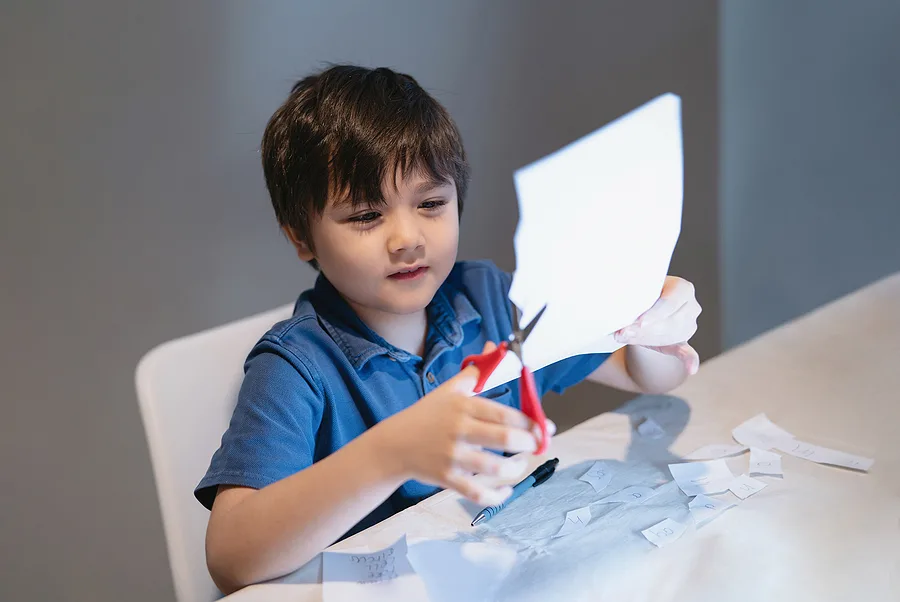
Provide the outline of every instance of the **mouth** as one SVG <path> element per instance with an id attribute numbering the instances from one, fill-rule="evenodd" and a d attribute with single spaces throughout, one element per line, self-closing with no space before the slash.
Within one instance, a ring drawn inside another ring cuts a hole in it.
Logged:
<path id="1" fill-rule="evenodd" d="M 391 279 L 405 281 L 417 279 L 425 275 L 425 274 L 429 268 L 426 266 L 414 266 L 409 268 L 405 268 L 387 276 Z"/>

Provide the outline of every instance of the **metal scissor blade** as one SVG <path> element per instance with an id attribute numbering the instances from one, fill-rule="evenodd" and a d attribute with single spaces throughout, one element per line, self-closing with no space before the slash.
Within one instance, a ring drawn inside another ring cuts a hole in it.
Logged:
<path id="1" fill-rule="evenodd" d="M 537 323 L 544 313 L 547 307 L 546 303 L 523 330 L 520 326 L 520 320 L 521 314 L 519 309 L 514 303 L 510 302 L 512 311 L 513 325 L 514 332 L 513 333 L 515 339 L 521 346 L 530 335 Z"/>

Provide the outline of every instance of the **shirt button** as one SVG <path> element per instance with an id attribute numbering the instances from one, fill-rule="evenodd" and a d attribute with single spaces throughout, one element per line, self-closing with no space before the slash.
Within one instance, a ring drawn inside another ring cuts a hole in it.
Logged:
<path id="1" fill-rule="evenodd" d="M 428 372 L 426 376 L 428 382 L 433 384 L 435 381 L 435 377 L 433 373 L 432 372 Z"/>

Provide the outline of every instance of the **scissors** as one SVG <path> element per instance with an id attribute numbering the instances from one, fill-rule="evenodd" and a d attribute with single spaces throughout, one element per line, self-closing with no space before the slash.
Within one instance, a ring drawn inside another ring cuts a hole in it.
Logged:
<path id="1" fill-rule="evenodd" d="M 522 412 L 536 423 L 540 427 L 541 437 L 535 455 L 543 454 L 548 446 L 548 442 L 546 419 L 536 387 L 532 373 L 525 365 L 522 353 L 522 345 L 531 333 L 546 309 L 546 303 L 524 329 L 520 328 L 518 307 L 514 303 L 510 303 L 512 326 L 513 330 L 508 340 L 500 343 L 497 348 L 489 352 L 469 356 L 464 359 L 461 368 L 473 365 L 480 371 L 474 390 L 475 394 L 482 392 L 485 383 L 510 350 L 517 356 L 522 367 L 519 380 L 520 394 L 520 401 Z"/>

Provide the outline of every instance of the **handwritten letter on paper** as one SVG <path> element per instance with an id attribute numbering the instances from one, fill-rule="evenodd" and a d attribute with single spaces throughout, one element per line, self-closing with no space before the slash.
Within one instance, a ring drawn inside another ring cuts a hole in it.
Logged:
<path id="1" fill-rule="evenodd" d="M 714 498 L 701 494 L 691 500 L 689 504 L 690 511 L 697 525 L 699 526 L 708 522 L 726 510 L 736 505 L 726 500 Z"/>
<path id="2" fill-rule="evenodd" d="M 663 521 L 641 532 L 649 541 L 658 547 L 662 547 L 680 538 L 686 529 L 685 525 L 670 518 L 668 518 Z"/>
<path id="3" fill-rule="evenodd" d="M 780 455 L 774 452 L 763 450 L 753 447 L 750 448 L 750 467 L 748 472 L 751 476 L 758 475 L 778 476 L 783 477 L 782 463 Z"/>
<path id="4" fill-rule="evenodd" d="M 411 600 L 427 599 L 427 593 L 422 581 L 413 570 L 407 558 L 407 544 L 405 535 L 394 544 L 379 551 L 368 553 L 351 553 L 323 552 L 323 597 L 326 602 L 348 602 L 362 599 L 380 601 Z"/>
<path id="5" fill-rule="evenodd" d="M 799 441 L 795 440 L 789 442 L 783 441 L 776 445 L 777 449 L 794 456 L 822 464 L 835 465 L 862 471 L 868 471 L 874 463 L 872 459 Z"/>
<path id="6" fill-rule="evenodd" d="M 734 477 L 723 458 L 711 461 L 669 464 L 670 471 L 678 485 L 686 495 L 691 496 L 702 494 L 711 495 L 727 491 Z"/>
<path id="7" fill-rule="evenodd" d="M 591 516 L 590 507 L 583 507 L 578 509 L 567 512 L 564 522 L 561 528 L 553 537 L 561 537 L 583 529 L 589 523 Z"/>
<path id="8" fill-rule="evenodd" d="M 768 485 L 745 474 L 735 478 L 730 487 L 729 490 L 742 500 L 760 491 Z"/>
<path id="9" fill-rule="evenodd" d="M 638 503 L 642 503 L 654 495 L 656 491 L 650 487 L 642 486 L 631 486 L 612 495 L 598 501 L 597 503 L 623 503 L 627 504 Z"/>
<path id="10" fill-rule="evenodd" d="M 593 488 L 595 492 L 599 492 L 605 489 L 610 483 L 612 476 L 612 469 L 604 462 L 598 461 L 593 464 L 586 473 L 579 478 L 579 480 L 589 483 Z"/>

